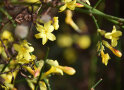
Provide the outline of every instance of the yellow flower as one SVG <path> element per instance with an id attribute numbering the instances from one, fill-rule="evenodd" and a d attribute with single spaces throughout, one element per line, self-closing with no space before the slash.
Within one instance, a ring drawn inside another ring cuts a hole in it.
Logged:
<path id="1" fill-rule="evenodd" d="M 5 90 L 15 90 L 14 85 L 13 86 L 12 81 L 14 81 L 17 75 L 19 70 L 16 70 L 11 73 L 11 72 L 5 74 L 1 74 L 0 77 L 4 79 L 2 80 L 3 82 L 2 83 L 4 84 L 2 88 L 5 88 Z M 8 66 L 5 70 L 5 72 L 11 71 L 11 70 Z M 18 66 L 14 69 L 18 69 L 19 67 Z M 1 85 L 1 84 L 0 83 L 0 85 Z"/>
<path id="2" fill-rule="evenodd" d="M 76 72 L 74 68 L 66 66 L 63 66 L 59 65 L 59 64 L 56 59 L 55 61 L 53 60 L 47 60 L 46 63 L 50 65 L 51 65 L 51 67 L 48 71 L 43 74 L 42 79 L 45 78 L 52 73 L 61 73 L 59 74 L 63 75 L 63 71 L 64 72 L 69 75 L 72 75 L 76 73 L 74 72 Z"/>
<path id="3" fill-rule="evenodd" d="M 43 60 L 37 61 L 38 67 L 34 66 L 33 68 L 35 69 L 33 71 L 32 67 L 27 66 L 23 66 L 23 68 L 24 68 L 31 74 L 35 77 L 39 76 L 40 72 L 40 71 L 42 68 L 44 64 L 44 61 Z"/>
<path id="4" fill-rule="evenodd" d="M 111 44 L 113 47 L 117 46 L 117 40 L 118 40 L 121 35 L 122 37 L 122 32 L 121 31 L 117 31 L 115 26 L 113 26 L 113 29 L 111 33 L 110 32 L 105 34 L 105 38 L 110 39 L 111 39 Z"/>
<path id="5" fill-rule="evenodd" d="M 71 10 L 74 10 L 76 5 L 76 0 L 71 1 L 73 0 L 64 0 L 65 5 L 61 7 L 60 8 L 60 12 L 64 11 L 67 7 L 68 8 Z"/>
<path id="6" fill-rule="evenodd" d="M 53 25 L 56 31 L 57 29 L 58 31 L 59 26 L 59 22 L 58 17 L 54 17 L 53 19 L 54 21 Z"/>
<path id="7" fill-rule="evenodd" d="M 36 26 L 37 30 L 41 33 L 35 34 L 36 39 L 37 38 L 42 38 L 42 44 L 44 45 L 48 40 L 48 39 L 52 41 L 56 40 L 56 38 L 54 34 L 52 34 L 52 33 L 54 29 L 55 28 L 51 25 L 51 21 L 50 21 L 46 23 L 45 22 L 44 27 L 42 25 L 38 24 L 37 23 L 37 28 Z"/>
<path id="8" fill-rule="evenodd" d="M 122 53 L 118 50 L 114 49 L 108 42 L 103 40 L 104 41 L 102 41 L 104 45 L 112 51 L 116 56 L 121 57 L 122 55 Z"/>
<path id="9" fill-rule="evenodd" d="M 1 38 L 3 40 L 9 40 L 7 41 L 12 42 L 14 40 L 11 33 L 8 31 L 6 30 L 2 33 Z"/>
<path id="10" fill-rule="evenodd" d="M 13 42 L 14 40 L 13 36 L 12 35 L 9 31 L 5 30 L 1 35 L 0 33 L 0 36 L 3 42 L 6 47 L 7 48 L 8 48 L 9 42 Z M 6 58 L 7 58 L 7 56 L 5 52 L 5 50 L 0 40 L 0 55 L 1 53 L 3 57 Z"/>
<path id="11" fill-rule="evenodd" d="M 47 86 L 46 86 L 45 82 L 41 81 L 39 82 L 40 90 L 47 90 Z"/>
<path id="12" fill-rule="evenodd" d="M 80 32 L 80 29 L 79 28 L 75 23 L 72 18 L 73 14 L 72 16 L 72 11 L 71 10 L 67 10 L 66 13 L 66 15 L 65 22 L 71 26 L 72 28 L 78 32 Z"/>
<path id="13" fill-rule="evenodd" d="M 77 7 L 85 7 L 83 5 L 79 4 L 76 3 L 76 0 L 64 0 L 65 5 L 60 7 L 60 12 L 64 11 L 67 7 L 68 8 L 71 10 L 74 10 L 76 6 Z"/>
<path id="14" fill-rule="evenodd" d="M 108 53 L 105 54 L 103 51 L 104 50 L 101 51 L 102 63 L 106 65 L 108 64 L 108 59 L 109 61 L 110 57 Z"/>
<path id="15" fill-rule="evenodd" d="M 28 78 L 26 79 L 28 84 L 31 89 L 32 90 L 36 89 L 35 88 L 35 84 L 37 83 L 37 78 L 29 79 Z M 47 86 L 46 86 L 45 82 L 41 81 L 39 81 L 39 86 L 40 90 L 47 90 Z M 48 82 L 48 79 L 45 80 Z"/>
<path id="16" fill-rule="evenodd" d="M 109 61 L 110 57 L 108 53 L 105 54 L 104 51 L 105 50 L 103 45 L 101 44 L 103 43 L 98 42 L 97 47 L 98 45 L 97 51 L 100 52 L 102 60 L 102 63 L 106 65 L 108 64 L 108 59 Z"/>
<path id="17" fill-rule="evenodd" d="M 98 28 L 98 33 L 99 31 L 100 35 L 104 36 L 106 32 L 106 31 L 99 29 Z"/>
<path id="18" fill-rule="evenodd" d="M 17 54 L 16 58 L 20 63 L 24 63 L 28 62 L 32 59 L 35 59 L 35 56 L 30 54 L 30 53 L 34 51 L 34 48 L 32 46 L 28 46 L 31 45 L 25 40 L 19 44 L 14 44 L 14 49 L 18 52 L 18 56 Z"/>

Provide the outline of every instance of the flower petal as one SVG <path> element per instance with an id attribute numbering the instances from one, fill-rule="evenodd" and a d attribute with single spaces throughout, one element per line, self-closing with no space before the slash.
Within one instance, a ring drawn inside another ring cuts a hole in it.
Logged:
<path id="1" fill-rule="evenodd" d="M 42 38 L 43 36 L 43 34 L 41 33 L 35 34 L 35 37 L 38 38 Z"/>
<path id="2" fill-rule="evenodd" d="M 113 33 L 112 34 L 113 37 L 117 37 L 122 36 L 122 32 L 120 31 L 115 31 L 117 32 Z"/>
<path id="3" fill-rule="evenodd" d="M 117 27 L 113 26 L 112 33 L 116 32 L 116 28 Z"/>
<path id="4" fill-rule="evenodd" d="M 54 27 L 51 25 L 48 29 L 48 31 L 49 33 L 54 31 Z"/>
<path id="5" fill-rule="evenodd" d="M 76 0 L 74 0 L 72 1 L 67 3 L 67 7 L 71 10 L 74 10 L 76 6 Z"/>
<path id="6" fill-rule="evenodd" d="M 44 24 L 44 29 L 47 30 L 49 29 L 51 25 L 51 21 L 48 22 Z"/>
<path id="7" fill-rule="evenodd" d="M 20 51 L 20 46 L 18 44 L 14 44 L 13 46 L 16 51 Z"/>
<path id="8" fill-rule="evenodd" d="M 33 52 L 34 50 L 34 48 L 32 47 L 27 48 L 29 49 L 29 52 Z"/>
<path id="9" fill-rule="evenodd" d="M 43 26 L 37 23 L 36 25 L 38 25 L 36 27 L 37 31 L 41 32 L 44 28 Z"/>
<path id="10" fill-rule="evenodd" d="M 43 45 L 48 41 L 47 37 L 43 37 L 42 39 L 42 43 Z"/>
<path id="11" fill-rule="evenodd" d="M 106 33 L 105 36 L 105 38 L 110 39 L 112 39 L 112 33 Z"/>
<path id="12" fill-rule="evenodd" d="M 31 56 L 28 51 L 27 53 L 25 53 L 24 57 L 27 61 L 31 59 Z"/>
<path id="13" fill-rule="evenodd" d="M 48 39 L 52 41 L 56 40 L 56 38 L 54 34 L 50 33 L 48 33 L 47 36 Z"/>
<path id="14" fill-rule="evenodd" d="M 65 10 L 67 6 L 66 3 L 63 7 L 62 5 L 59 10 L 61 10 L 58 12 L 61 12 Z"/>
<path id="15" fill-rule="evenodd" d="M 57 60 L 48 60 L 50 59 L 46 60 L 46 63 L 52 66 L 59 66 L 59 64 Z"/>
<path id="16" fill-rule="evenodd" d="M 113 38 L 111 41 L 111 45 L 114 47 L 117 46 L 117 38 Z"/>

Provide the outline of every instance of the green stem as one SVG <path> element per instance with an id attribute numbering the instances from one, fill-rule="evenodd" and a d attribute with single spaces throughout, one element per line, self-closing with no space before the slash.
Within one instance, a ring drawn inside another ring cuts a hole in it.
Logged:
<path id="1" fill-rule="evenodd" d="M 99 27 L 99 26 L 96 19 L 93 15 L 91 15 L 92 19 L 93 19 L 97 29 L 98 31 Z"/>
<path id="2" fill-rule="evenodd" d="M 40 80 L 43 73 L 43 71 L 44 65 L 40 71 L 40 74 L 37 81 L 35 89 L 36 90 L 38 89 L 38 85 Z M 45 57 L 44 62 L 47 60 L 49 52 L 49 48 L 47 48 L 46 56 Z M 45 66 L 45 63 L 44 64 Z"/>
<path id="3" fill-rule="evenodd" d="M 123 22 L 124 24 L 124 19 L 123 18 L 119 18 L 111 15 L 106 14 L 94 8 L 89 5 L 88 5 L 85 3 L 78 0 L 77 1 L 78 3 L 83 4 L 85 8 L 88 8 L 84 10 L 79 8 L 76 9 L 77 11 L 89 14 L 91 13 L 95 15 L 101 16 L 105 18 L 111 20 L 109 19 L 115 20 L 119 22 Z M 88 9 L 88 10 L 87 11 L 87 9 Z M 91 10 L 91 11 L 90 12 L 90 10 Z"/>
<path id="4" fill-rule="evenodd" d="M 95 8 L 100 4 L 102 0 L 99 0 L 95 5 L 93 8 Z"/>
<path id="5" fill-rule="evenodd" d="M 10 59 L 8 63 L 9 64 L 7 64 L 2 68 L 1 73 L 4 72 L 4 71 L 9 65 L 12 59 Z"/>
<path id="6" fill-rule="evenodd" d="M 94 89 L 103 79 L 102 78 L 93 86 L 92 86 L 91 90 L 93 89 L 94 90 Z"/>
<path id="7" fill-rule="evenodd" d="M 9 13 L 2 8 L 0 8 L 0 10 L 6 17 L 7 15 L 7 17 L 12 23 L 15 28 L 16 26 L 15 21 L 13 19 L 9 14 Z"/>
<path id="8" fill-rule="evenodd" d="M 48 89 L 49 90 L 51 90 L 50 86 L 47 80 L 45 78 L 44 81 Z"/>

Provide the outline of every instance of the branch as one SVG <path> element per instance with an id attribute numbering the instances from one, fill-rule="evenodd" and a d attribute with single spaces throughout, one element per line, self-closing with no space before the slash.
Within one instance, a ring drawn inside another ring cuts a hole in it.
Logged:
<path id="1" fill-rule="evenodd" d="M 14 27 L 16 27 L 15 21 L 14 21 L 12 16 L 8 15 L 10 14 L 2 8 L 0 8 L 0 11 L 11 21 Z"/>
<path id="2" fill-rule="evenodd" d="M 96 9 L 89 5 L 88 5 L 85 3 L 78 0 L 77 1 L 78 3 L 83 4 L 85 8 L 86 8 L 88 9 L 84 9 L 76 8 L 76 11 L 82 12 L 88 14 L 93 13 L 91 14 L 97 15 L 103 17 L 112 22 L 116 24 L 120 24 L 120 26 L 123 22 L 124 24 L 124 19 L 122 18 L 117 17 L 110 15 L 104 13 Z"/>
<path id="3" fill-rule="evenodd" d="M 93 86 L 92 86 L 91 90 L 95 90 L 94 89 L 103 79 L 102 78 Z"/>
<path id="4" fill-rule="evenodd" d="M 0 40 L 2 44 L 2 46 L 3 46 L 8 59 L 10 58 L 9 52 L 8 52 L 6 47 L 2 39 L 0 37 Z"/>

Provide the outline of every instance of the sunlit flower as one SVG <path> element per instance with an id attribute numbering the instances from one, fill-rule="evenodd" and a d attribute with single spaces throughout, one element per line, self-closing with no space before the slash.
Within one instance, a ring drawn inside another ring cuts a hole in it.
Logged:
<path id="1" fill-rule="evenodd" d="M 52 33 L 54 29 L 55 28 L 51 25 L 51 21 L 50 21 L 46 23 L 45 22 L 44 27 L 42 25 L 38 24 L 37 25 L 36 29 L 37 27 L 37 31 L 41 32 L 37 34 L 35 34 L 36 39 L 37 38 L 42 38 L 42 44 L 44 45 L 48 40 L 48 39 L 52 41 L 56 40 L 56 38 L 54 34 L 52 34 Z"/>
<path id="2" fill-rule="evenodd" d="M 60 7 L 60 12 L 64 11 L 67 7 L 68 8 L 71 10 L 74 10 L 76 6 L 77 7 L 83 7 L 83 5 L 78 4 L 77 5 L 76 0 L 64 0 L 65 5 Z"/>
<path id="3" fill-rule="evenodd" d="M 53 60 L 47 60 L 46 63 L 49 63 L 47 64 L 51 65 L 51 67 L 48 71 L 43 74 L 42 79 L 45 78 L 49 75 L 53 73 L 58 73 L 62 75 L 63 75 L 63 71 L 64 72 L 69 75 L 72 75 L 76 73 L 74 72 L 76 72 L 74 68 L 66 66 L 63 66 L 59 65 L 59 64 L 56 59 L 55 61 Z"/>
<path id="4" fill-rule="evenodd" d="M 115 26 L 113 26 L 113 29 L 111 33 L 110 32 L 105 34 L 105 38 L 110 39 L 111 40 L 111 44 L 113 47 L 117 46 L 117 40 L 118 40 L 121 35 L 122 37 L 122 32 L 121 31 L 117 31 Z"/>
<path id="5" fill-rule="evenodd" d="M 110 57 L 108 53 L 105 54 L 103 50 L 101 51 L 102 63 L 106 65 L 108 64 L 108 59 L 109 61 Z"/>
<path id="6" fill-rule="evenodd" d="M 58 17 L 54 17 L 53 19 L 54 21 L 53 25 L 56 31 L 57 29 L 58 31 L 59 26 L 59 22 Z"/>
<path id="7" fill-rule="evenodd" d="M 35 56 L 30 54 L 31 53 L 35 50 L 34 49 L 32 46 L 28 46 L 31 45 L 25 40 L 19 44 L 14 44 L 14 49 L 18 52 L 18 56 L 17 54 L 16 58 L 20 63 L 23 62 L 21 63 L 28 62 L 32 59 L 35 59 Z"/>

